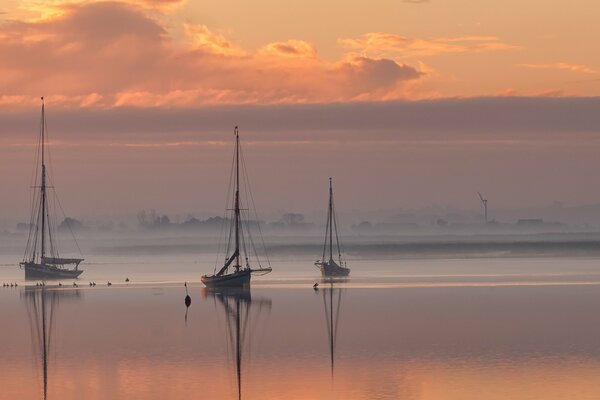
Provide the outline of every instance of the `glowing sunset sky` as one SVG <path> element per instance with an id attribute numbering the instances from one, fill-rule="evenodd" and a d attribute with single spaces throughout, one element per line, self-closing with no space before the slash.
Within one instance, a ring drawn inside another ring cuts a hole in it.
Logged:
<path id="1" fill-rule="evenodd" d="M 597 50 L 599 4 L 595 2 L 550 3 L 543 1 L 458 1 L 422 0 L 321 2 L 313 0 L 284 2 L 274 0 L 209 2 L 168 0 L 90 1 L 2 1 L 0 8 L 0 177 L 4 207 L 0 216 L 27 214 L 26 204 L 39 109 L 39 95 L 46 96 L 56 180 L 66 207 L 75 214 L 130 212 L 144 208 L 179 211 L 219 210 L 223 205 L 233 126 L 239 124 L 248 143 L 247 155 L 260 209 L 319 209 L 324 202 L 322 190 L 329 175 L 335 176 L 344 199 L 341 209 L 374 209 L 446 204 L 469 207 L 475 190 L 485 191 L 501 206 L 520 206 L 560 200 L 573 205 L 600 202 L 600 185 L 592 185 L 597 171 L 600 95 L 600 54 Z"/>

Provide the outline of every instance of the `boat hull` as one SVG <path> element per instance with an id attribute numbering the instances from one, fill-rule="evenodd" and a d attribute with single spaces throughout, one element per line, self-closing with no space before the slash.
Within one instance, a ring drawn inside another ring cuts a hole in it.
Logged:
<path id="1" fill-rule="evenodd" d="M 75 269 L 65 269 L 44 265 L 33 263 L 23 263 L 22 265 L 25 271 L 25 280 L 40 280 L 38 279 L 46 280 L 71 279 L 75 279 L 79 277 L 83 272 L 83 270 Z"/>
<path id="2" fill-rule="evenodd" d="M 334 263 L 316 263 L 317 267 L 321 270 L 322 277 L 345 277 L 349 275 L 350 269 L 346 267 L 342 267 Z"/>
<path id="3" fill-rule="evenodd" d="M 250 286 L 251 274 L 251 270 L 243 270 L 233 273 L 219 276 L 215 275 L 205 275 L 200 278 L 202 282 L 205 286 L 210 288 L 223 287 L 236 287 L 241 288 Z"/>

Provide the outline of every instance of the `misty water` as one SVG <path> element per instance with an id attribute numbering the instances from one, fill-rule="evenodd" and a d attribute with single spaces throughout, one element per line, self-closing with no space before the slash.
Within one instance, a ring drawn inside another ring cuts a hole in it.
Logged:
<path id="1" fill-rule="evenodd" d="M 322 282 L 310 256 L 272 258 L 273 274 L 255 278 L 250 291 L 205 291 L 198 282 L 201 274 L 214 268 L 215 254 L 145 254 L 139 251 L 131 254 L 94 254 L 76 288 L 68 280 L 41 288 L 23 280 L 23 271 L 16 266 L 17 251 L 5 251 L 0 257 L 0 282 L 19 282 L 19 287 L 0 288 L 0 398 L 95 399 L 117 398 L 312 399 L 598 399 L 600 391 L 600 312 L 600 258 L 496 257 L 397 259 L 350 259 L 351 278 L 344 282 Z M 186 280 L 193 303 L 187 311 L 184 304 Z"/>

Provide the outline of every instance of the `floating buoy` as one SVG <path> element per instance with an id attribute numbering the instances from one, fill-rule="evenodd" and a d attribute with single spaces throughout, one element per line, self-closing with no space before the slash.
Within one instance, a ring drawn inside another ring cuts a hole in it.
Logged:
<path id="1" fill-rule="evenodd" d="M 187 287 L 187 282 L 184 283 L 184 284 L 186 292 L 185 303 L 186 307 L 189 307 L 191 304 L 191 297 L 189 295 Z"/>

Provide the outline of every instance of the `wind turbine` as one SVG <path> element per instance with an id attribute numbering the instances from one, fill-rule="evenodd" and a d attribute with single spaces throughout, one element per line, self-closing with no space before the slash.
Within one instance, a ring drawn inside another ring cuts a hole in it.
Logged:
<path id="1" fill-rule="evenodd" d="M 484 209 L 484 216 L 485 222 L 487 225 L 488 219 L 488 211 L 487 204 L 488 200 L 483 197 L 481 193 L 478 192 L 479 197 L 483 205 Z"/>

